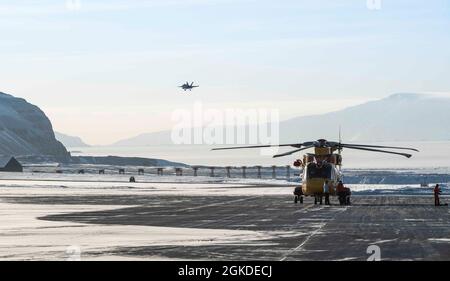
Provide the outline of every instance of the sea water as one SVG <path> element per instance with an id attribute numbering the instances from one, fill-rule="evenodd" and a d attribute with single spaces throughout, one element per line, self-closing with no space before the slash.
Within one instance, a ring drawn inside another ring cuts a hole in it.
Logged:
<path id="1" fill-rule="evenodd" d="M 297 159 L 301 159 L 304 152 L 294 154 L 290 156 L 278 158 L 273 158 L 260 149 L 227 150 L 221 151 L 210 151 L 217 146 L 199 145 L 159 145 L 157 146 L 143 146 L 139 147 L 117 146 L 107 146 L 73 147 L 68 150 L 73 151 L 72 155 L 97 156 L 105 156 L 112 155 L 117 156 L 136 157 L 155 158 L 184 163 L 191 165 L 226 166 L 252 166 L 256 165 L 269 166 L 276 165 L 280 166 L 291 165 Z M 366 143 L 367 144 L 389 146 L 403 146 L 417 148 L 420 152 L 399 151 L 413 154 L 411 158 L 395 155 L 348 149 L 344 149 L 342 153 L 343 157 L 343 167 L 347 169 L 360 169 L 427 170 L 444 173 L 450 171 L 450 141 L 442 141 L 440 142 L 390 142 Z M 279 152 L 285 152 L 292 148 L 280 148 Z"/>

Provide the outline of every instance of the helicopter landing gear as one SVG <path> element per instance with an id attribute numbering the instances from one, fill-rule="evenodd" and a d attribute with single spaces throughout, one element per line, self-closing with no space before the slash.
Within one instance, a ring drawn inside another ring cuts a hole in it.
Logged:
<path id="1" fill-rule="evenodd" d="M 299 186 L 295 188 L 294 193 L 294 202 L 296 205 L 299 201 L 301 205 L 302 203 L 303 205 L 303 194 L 301 186 Z"/>
<path id="2" fill-rule="evenodd" d="M 294 199 L 294 203 L 297 204 L 299 202 L 301 204 L 303 204 L 303 196 L 299 195 L 295 195 Z"/>

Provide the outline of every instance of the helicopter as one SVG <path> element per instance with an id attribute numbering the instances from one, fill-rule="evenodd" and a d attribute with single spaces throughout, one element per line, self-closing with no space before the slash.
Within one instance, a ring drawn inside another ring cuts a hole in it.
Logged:
<path id="1" fill-rule="evenodd" d="M 294 166 L 302 169 L 301 180 L 301 185 L 296 191 L 295 204 L 298 200 L 303 203 L 303 196 L 314 196 L 314 204 L 321 203 L 324 195 L 323 188 L 325 182 L 327 181 L 330 187 L 329 194 L 333 196 L 338 195 L 336 189 L 339 182 L 342 181 L 343 175 L 341 171 L 342 163 L 342 157 L 341 153 L 343 149 L 351 149 L 399 155 L 407 158 L 411 158 L 412 154 L 395 151 L 384 150 L 384 149 L 399 150 L 407 150 L 419 152 L 416 148 L 392 146 L 386 146 L 359 144 L 351 144 L 332 141 L 328 141 L 324 139 L 299 143 L 290 144 L 268 145 L 246 146 L 235 147 L 215 148 L 214 150 L 244 149 L 249 148 L 286 147 L 292 147 L 297 149 L 272 156 L 275 158 L 287 156 L 302 151 L 310 149 L 314 149 L 314 153 L 307 153 L 303 155 L 303 159 L 298 159 L 294 162 Z"/>

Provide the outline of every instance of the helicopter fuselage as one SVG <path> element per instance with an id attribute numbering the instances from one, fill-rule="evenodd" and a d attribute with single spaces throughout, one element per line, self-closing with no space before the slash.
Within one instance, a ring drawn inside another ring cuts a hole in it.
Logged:
<path id="1" fill-rule="evenodd" d="M 319 167 L 312 166 L 316 164 L 312 163 L 310 165 L 306 166 L 302 175 L 301 174 L 302 184 L 302 191 L 305 196 L 314 195 L 318 195 L 323 194 L 323 187 L 325 182 L 328 181 L 329 186 L 331 195 L 336 195 L 335 188 L 341 179 L 342 177 L 341 173 L 338 167 L 332 164 L 325 164 L 318 168 Z M 314 170 L 314 174 L 311 174 L 311 170 Z"/>
<path id="2" fill-rule="evenodd" d="M 301 165 L 303 172 L 301 175 L 302 187 L 302 193 L 306 196 L 314 196 L 323 194 L 323 186 L 327 180 L 330 187 L 330 195 L 336 195 L 335 189 L 340 180 L 342 180 L 342 174 L 340 170 L 342 159 L 341 155 L 336 153 L 329 147 L 315 147 L 315 154 L 305 154 Z"/>

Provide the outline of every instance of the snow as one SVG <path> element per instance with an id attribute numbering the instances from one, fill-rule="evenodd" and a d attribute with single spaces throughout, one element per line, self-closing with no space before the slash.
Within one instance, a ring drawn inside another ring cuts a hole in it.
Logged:
<path id="1" fill-rule="evenodd" d="M 155 195 L 198 196 L 237 196 L 224 202 L 214 203 L 210 205 L 228 204 L 234 200 L 244 200 L 241 196 L 292 196 L 293 183 L 268 180 L 249 180 L 216 178 L 213 183 L 209 177 L 139 176 L 137 183 L 129 183 L 126 175 L 115 175 L 35 173 L 0 173 L 0 182 L 0 260 L 62 260 L 71 258 L 70 249 L 81 249 L 81 260 L 128 260 L 132 258 L 118 254 L 108 254 L 121 247 L 139 247 L 177 245 L 192 246 L 225 245 L 240 245 L 244 243 L 255 246 L 264 245 L 274 237 L 294 237 L 299 235 L 307 237 L 322 234 L 321 230 L 329 220 L 321 217 L 313 219 L 303 218 L 299 219 L 305 227 L 305 232 L 280 231 L 257 231 L 201 228 L 207 225 L 208 221 L 193 228 L 132 225 L 115 225 L 42 220 L 38 218 L 45 216 L 79 212 L 102 211 L 134 207 L 134 205 L 117 205 L 77 203 L 66 204 L 36 203 L 25 204 L 13 201 L 14 198 L 48 198 L 65 196 L 69 198 L 75 196 L 128 196 L 135 195 L 150 196 Z M 394 190 L 402 190 L 403 185 L 350 185 L 355 193 L 380 188 L 388 193 Z M 322 213 L 324 206 L 314 208 L 305 208 L 294 213 L 309 212 Z M 169 259 L 162 256 L 145 256 L 138 259 L 160 260 Z M 347 207 L 335 210 L 336 214 L 346 211 Z M 440 238 L 431 241 L 442 243 L 449 242 Z M 380 240 L 375 243 L 388 243 Z"/>
<path id="2" fill-rule="evenodd" d="M 50 215 L 76 212 L 99 211 L 133 207 L 133 205 L 91 205 L 25 204 L 4 202 L 10 197 L 36 197 L 41 196 L 48 197 L 65 195 L 70 196 L 108 195 L 145 195 L 164 194 L 168 195 L 179 194 L 196 196 L 208 194 L 215 195 L 248 195 L 258 193 L 254 188 L 236 189 L 242 185 L 227 185 L 228 188 L 222 188 L 226 185 L 205 184 L 141 183 L 133 184 L 133 189 L 128 182 L 113 181 L 121 178 L 112 176 L 108 181 L 104 178 L 97 182 L 84 182 L 73 180 L 78 176 L 62 175 L 44 175 L 48 179 L 35 180 L 31 179 L 33 175 L 24 174 L 22 179 L 4 179 L 5 174 L 0 181 L 0 214 L 0 228 L 0 260 L 63 260 L 71 257 L 67 253 L 69 246 L 82 249 L 81 256 L 83 260 L 95 260 L 98 252 L 102 253 L 101 260 L 115 259 L 126 260 L 130 257 L 108 256 L 108 250 L 120 247 L 139 247 L 165 245 L 180 245 L 191 246 L 241 243 L 258 243 L 271 237 L 270 233 L 251 231 L 210 229 L 196 228 L 187 228 L 127 225 L 103 225 L 40 220 L 39 217 Z M 264 194 L 289 194 L 291 190 L 285 190 L 279 187 L 264 189 Z M 157 256 L 145 258 L 157 260 L 165 259 L 164 257 Z"/>
<path id="3" fill-rule="evenodd" d="M 0 154 L 7 155 L 48 155 L 60 157 L 67 157 L 67 152 L 63 146 L 55 139 L 51 123 L 44 113 L 37 107 L 20 98 L 16 98 L 10 95 L 0 93 L 0 142 L 3 144 L 0 148 Z"/>
<path id="4" fill-rule="evenodd" d="M 51 214 L 85 211 L 95 211 L 121 208 L 121 206 L 93 205 L 76 205 L 72 206 L 62 205 L 52 205 L 50 211 L 48 205 L 10 204 L 0 203 L 0 217 L 2 221 L 0 228 L 1 235 L 0 242 L 0 260 L 10 259 L 12 254 L 15 260 L 61 260 L 69 258 L 67 251 L 68 247 L 78 247 L 82 249 L 81 256 L 89 256 L 89 252 L 96 252 L 123 246 L 130 247 L 168 245 L 200 245 L 226 243 L 233 243 L 245 240 L 249 241 L 267 238 L 267 235 L 250 231 L 205 229 L 197 228 L 193 229 L 187 228 L 139 226 L 93 225 L 65 222 L 53 222 L 35 219 L 41 216 Z M 108 259 L 108 255 L 102 255 L 102 260 Z M 161 257 L 149 258 L 160 260 Z M 115 256 L 115 260 L 123 258 Z"/>
<path id="5" fill-rule="evenodd" d="M 159 176 L 153 174 L 133 175 L 136 179 L 136 183 L 129 183 L 129 175 L 109 174 L 103 175 L 93 174 L 68 174 L 23 172 L 25 173 L 0 173 L 0 188 L 6 189 L 13 188 L 18 192 L 22 191 L 26 193 L 39 189 L 51 189 L 62 194 L 67 193 L 66 189 L 71 189 L 71 192 L 81 191 L 91 194 L 101 194 L 106 190 L 118 190 L 118 192 L 147 193 L 162 195 L 182 194 L 192 196 L 199 195 L 226 196 L 259 195 L 291 195 L 294 187 L 301 183 L 278 179 L 252 179 L 199 176 L 183 176 L 179 177 L 171 175 Z M 392 195 L 396 194 L 409 195 L 432 195 L 433 183 L 426 187 L 421 187 L 419 183 L 415 184 L 386 184 L 352 183 L 346 185 L 355 194 L 387 194 Z M 444 194 L 448 192 L 449 187 L 445 183 L 440 185 Z M 378 175 L 381 171 L 371 171 L 370 174 Z M 395 175 L 392 177 L 399 178 L 402 182 L 402 176 Z"/>
<path id="6" fill-rule="evenodd" d="M 438 242 L 445 243 L 450 243 L 450 238 L 430 238 L 427 240 L 434 242 L 436 242 L 440 243 Z"/>

